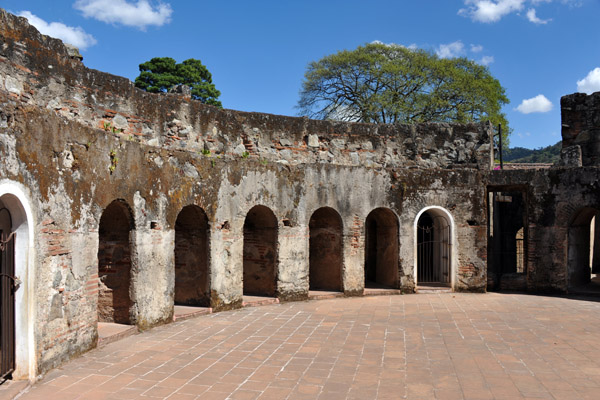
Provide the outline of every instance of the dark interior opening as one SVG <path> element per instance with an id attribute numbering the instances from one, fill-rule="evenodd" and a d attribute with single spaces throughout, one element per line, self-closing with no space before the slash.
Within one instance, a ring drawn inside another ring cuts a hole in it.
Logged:
<path id="1" fill-rule="evenodd" d="M 451 281 L 451 226 L 446 216 L 439 210 L 432 209 L 422 213 L 417 222 L 417 284 L 431 283 L 449 285 Z"/>
<path id="2" fill-rule="evenodd" d="M 244 225 L 243 273 L 243 292 L 245 295 L 268 296 L 276 296 L 277 266 L 277 243 L 278 225 L 276 217 L 268 207 L 262 206 L 255 206 L 247 214 Z"/>
<path id="3" fill-rule="evenodd" d="M 568 234 L 568 284 L 569 288 L 573 288 L 585 285 L 591 282 L 593 277 L 599 273 L 600 255 L 600 233 L 598 230 L 600 227 L 600 211 L 594 208 L 588 207 L 579 210 L 569 227 Z"/>
<path id="4" fill-rule="evenodd" d="M 202 306 L 206 307 L 210 306 L 210 284 L 209 261 L 209 230 L 208 219 L 205 213 L 201 208 L 194 205 L 190 205 L 183 208 L 178 215 L 175 225 L 175 296 L 174 300 L 176 305 Z"/>
<path id="5" fill-rule="evenodd" d="M 382 286 L 394 288 L 398 287 L 399 250 L 398 229 L 398 222 L 396 216 L 391 210 L 383 208 L 379 208 L 372 211 L 367 217 L 365 224 L 365 287 L 372 287 Z"/>
<path id="6" fill-rule="evenodd" d="M 309 242 L 309 285 L 311 290 L 343 291 L 342 279 L 343 257 L 343 229 L 341 217 L 334 209 L 327 207 L 316 210 L 313 214 L 309 222 L 310 235 Z"/>
<path id="7" fill-rule="evenodd" d="M 98 322 L 111 322 L 123 324 L 131 324 L 130 310 L 132 306 L 131 293 L 131 263 L 130 232 L 133 226 L 131 214 L 125 202 L 115 200 L 104 211 L 100 220 L 99 231 L 98 266 L 99 283 L 98 306 Z"/>
<path id="8" fill-rule="evenodd" d="M 488 205 L 489 209 L 488 224 L 488 269 L 487 273 L 488 279 L 487 290 L 499 290 L 503 289 L 520 290 L 526 289 L 526 277 L 527 269 L 526 260 L 527 238 L 527 222 L 525 196 L 524 191 L 516 190 L 493 190 L 489 191 Z"/>

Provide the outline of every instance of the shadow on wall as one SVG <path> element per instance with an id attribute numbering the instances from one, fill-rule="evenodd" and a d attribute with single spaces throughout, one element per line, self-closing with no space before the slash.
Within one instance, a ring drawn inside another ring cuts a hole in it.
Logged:
<path id="1" fill-rule="evenodd" d="M 207 215 L 199 206 L 190 205 L 183 208 L 178 215 L 175 225 L 175 245 L 174 249 L 175 263 L 175 288 L 174 301 L 176 305 L 183 305 L 209 307 L 210 303 L 209 243 L 209 227 Z"/>
<path id="2" fill-rule="evenodd" d="M 98 322 L 108 322 L 124 324 L 133 324 L 132 311 L 133 302 L 131 296 L 132 291 L 131 284 L 131 230 L 134 228 L 132 214 L 126 202 L 119 200 L 115 200 L 105 209 L 100 219 L 99 232 L 98 263 L 99 288 L 98 299 Z"/>
<path id="3" fill-rule="evenodd" d="M 377 208 L 368 215 L 365 224 L 365 236 L 366 240 L 365 249 L 365 286 L 399 288 L 398 272 L 399 264 L 399 226 L 398 219 L 395 213 L 389 209 L 385 208 Z"/>
<path id="4" fill-rule="evenodd" d="M 243 291 L 244 295 L 266 296 L 271 297 L 276 295 L 277 269 L 277 246 L 278 222 L 273 212 L 267 207 L 261 205 L 257 205 L 248 212 L 244 224 L 243 271 Z"/>
<path id="5" fill-rule="evenodd" d="M 324 207 L 316 210 L 312 215 L 309 222 L 309 286 L 310 290 L 343 291 L 342 275 L 343 263 L 343 229 L 342 220 L 338 212 L 332 208 L 328 207 Z"/>
<path id="6" fill-rule="evenodd" d="M 572 288 L 588 284 L 591 280 L 592 274 L 600 273 L 600 236 L 598 232 L 600 221 L 600 211 L 594 208 L 586 207 L 578 210 L 569 227 L 568 234 L 568 287 Z"/>

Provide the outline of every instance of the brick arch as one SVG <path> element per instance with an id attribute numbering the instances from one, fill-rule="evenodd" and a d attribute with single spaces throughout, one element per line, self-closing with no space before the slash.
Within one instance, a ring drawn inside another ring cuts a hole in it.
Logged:
<path id="1" fill-rule="evenodd" d="M 31 306 L 35 299 L 36 261 L 36 257 L 34 249 L 34 230 L 35 222 L 32 211 L 30 198 L 27 191 L 21 184 L 4 179 L 0 184 L 0 208 L 6 208 L 10 214 L 12 232 L 15 232 L 14 243 L 14 276 L 22 280 L 15 292 L 14 305 L 14 322 L 15 368 L 12 374 L 13 379 L 27 379 L 34 381 L 37 374 L 37 356 L 35 335 L 33 334 L 36 321 L 35 308 Z"/>
<path id="2" fill-rule="evenodd" d="M 132 264 L 132 244 L 131 231 L 135 229 L 134 219 L 130 208 L 125 201 L 119 199 L 110 203 L 103 212 L 99 222 L 98 271 L 99 284 L 98 303 L 98 322 L 111 322 L 125 324 L 132 324 L 134 318 L 132 317 L 133 309 L 131 270 Z"/>
<path id="3" fill-rule="evenodd" d="M 208 218 L 203 209 L 195 205 L 188 205 L 181 209 L 175 222 L 175 233 L 174 252 L 175 284 L 174 301 L 176 305 L 210 306 L 209 234 L 209 225 Z"/>
<path id="4" fill-rule="evenodd" d="M 275 296 L 277 291 L 278 242 L 278 222 L 276 217 L 270 208 L 262 205 L 258 205 L 253 207 L 249 210 L 245 219 L 243 230 L 244 239 L 243 248 L 243 293 L 246 295 Z"/>
<path id="5" fill-rule="evenodd" d="M 561 227 L 568 228 L 573 220 L 575 219 L 579 210 L 585 206 L 575 204 L 568 202 L 570 203 L 559 203 L 556 207 L 556 213 L 555 226 L 559 226 Z"/>
<path id="6" fill-rule="evenodd" d="M 342 219 L 338 212 L 334 209 L 329 207 L 323 207 L 316 210 L 312 215 L 309 222 L 309 288 L 315 290 L 320 290 L 343 291 L 343 224 Z"/>

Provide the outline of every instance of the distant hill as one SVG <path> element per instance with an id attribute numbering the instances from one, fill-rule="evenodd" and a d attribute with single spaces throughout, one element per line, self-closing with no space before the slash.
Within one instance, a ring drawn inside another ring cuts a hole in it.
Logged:
<path id="1" fill-rule="evenodd" d="M 530 149 L 519 147 L 509 148 L 503 152 L 503 162 L 522 163 L 553 163 L 559 160 L 562 146 L 561 141 L 560 141 L 554 145 L 549 146 L 537 149 Z"/>

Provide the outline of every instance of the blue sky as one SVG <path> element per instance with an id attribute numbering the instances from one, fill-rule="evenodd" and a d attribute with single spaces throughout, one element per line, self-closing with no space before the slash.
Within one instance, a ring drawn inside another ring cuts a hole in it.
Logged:
<path id="1" fill-rule="evenodd" d="M 405 1 L 372 0 L 368 2 L 349 0 L 259 1 L 233 1 L 223 2 L 168 0 L 32 0 L 0 0 L 0 7 L 17 14 L 25 15 L 43 32 L 80 46 L 86 66 L 134 80 L 139 72 L 138 65 L 154 57 L 170 56 L 180 62 L 188 58 L 199 58 L 213 74 L 213 81 L 222 94 L 220 98 L 225 108 L 296 116 L 295 107 L 306 65 L 326 55 L 376 40 L 428 49 L 446 57 L 465 56 L 485 64 L 505 88 L 511 103 L 504 108 L 513 131 L 511 146 L 536 148 L 560 141 L 560 96 L 580 91 L 600 91 L 600 0 L 437 0 Z"/>

